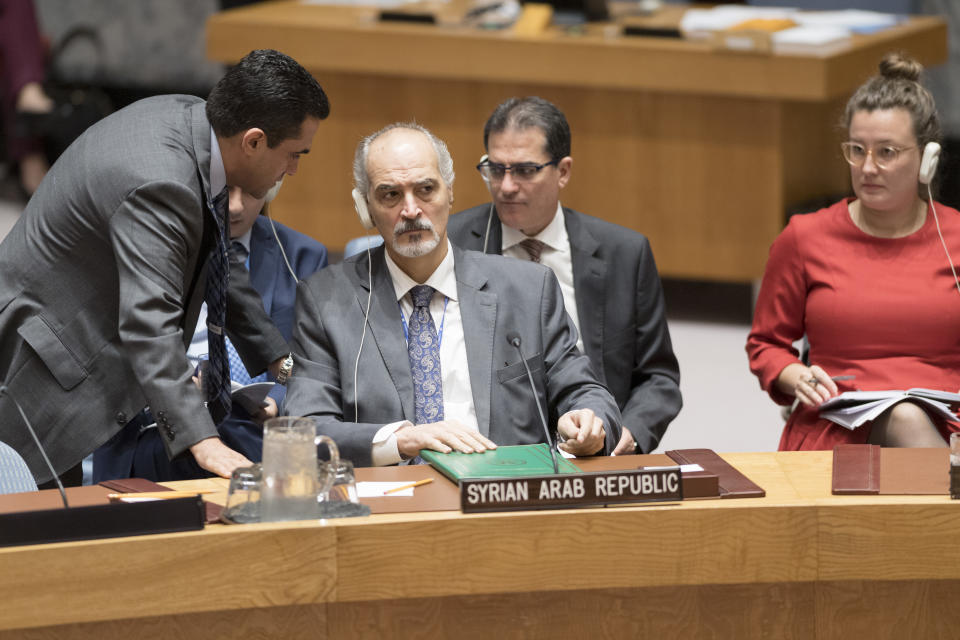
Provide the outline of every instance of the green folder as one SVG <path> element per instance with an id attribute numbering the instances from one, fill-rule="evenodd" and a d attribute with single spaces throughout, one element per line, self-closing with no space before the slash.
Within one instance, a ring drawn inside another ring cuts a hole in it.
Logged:
<path id="1" fill-rule="evenodd" d="M 496 449 L 481 453 L 465 454 L 459 452 L 443 453 L 430 450 L 421 450 L 420 456 L 438 470 L 456 482 L 463 478 L 472 478 L 521 477 L 553 474 L 553 465 L 548 445 L 544 444 L 531 445 L 500 446 Z M 579 473 L 580 469 L 558 453 L 557 458 L 559 473 Z"/>

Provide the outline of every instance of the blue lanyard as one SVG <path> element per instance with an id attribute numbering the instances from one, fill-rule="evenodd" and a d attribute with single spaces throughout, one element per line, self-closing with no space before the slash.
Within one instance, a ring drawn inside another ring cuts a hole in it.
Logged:
<path id="1" fill-rule="evenodd" d="M 444 306 L 441 318 L 441 323 L 438 332 L 438 349 L 442 342 L 445 320 L 445 314 L 449 298 L 445 296 Z M 401 303 L 398 300 L 398 306 L 400 309 L 402 325 L 405 339 L 409 344 L 408 326 Z M 428 314 L 429 312 L 429 306 L 428 308 Z"/>

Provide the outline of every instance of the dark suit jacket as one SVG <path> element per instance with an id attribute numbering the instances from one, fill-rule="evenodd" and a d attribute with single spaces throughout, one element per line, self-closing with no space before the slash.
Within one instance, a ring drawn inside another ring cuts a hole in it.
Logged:
<path id="1" fill-rule="evenodd" d="M 560 287 L 551 270 L 531 263 L 513 263 L 454 248 L 455 269 L 468 363 L 468 371 L 480 432 L 501 445 L 539 443 L 545 440 L 524 368 L 515 348 L 506 342 L 507 333 L 517 332 L 535 381 L 539 400 L 549 408 L 548 425 L 553 429 L 559 416 L 572 409 L 590 408 L 603 420 L 606 430 L 605 452 L 610 453 L 620 437 L 620 416 L 611 394 L 596 381 L 587 359 L 576 349 L 574 326 L 564 311 Z M 317 273 L 299 286 L 294 329 L 294 373 L 288 385 L 284 413 L 316 417 L 321 432 L 337 440 L 342 455 L 361 467 L 371 464 L 371 444 L 375 433 L 385 424 L 414 417 L 414 391 L 400 313 L 382 249 L 373 249 L 373 295 L 355 388 L 354 367 L 361 342 L 368 291 L 368 260 L 366 252 Z M 359 421 L 353 422 L 355 400 L 359 410 Z"/>
<path id="2" fill-rule="evenodd" d="M 622 414 L 624 427 L 630 430 L 642 453 L 654 450 L 670 422 L 680 411 L 682 402 L 679 386 L 679 367 L 673 352 L 666 320 L 662 287 L 648 239 L 638 233 L 564 207 L 564 220 L 570 243 L 578 319 L 585 350 L 600 381 L 605 383 L 614 395 Z M 466 249 L 482 251 L 488 216 L 492 214 L 486 253 L 500 254 L 502 244 L 502 227 L 494 209 L 487 203 L 450 216 L 447 233 L 454 244 Z"/>
<path id="3" fill-rule="evenodd" d="M 61 474 L 107 440 L 148 403 L 162 423 L 163 440 L 169 456 L 176 456 L 203 438 L 216 435 L 215 427 L 203 405 L 204 397 L 191 380 L 193 370 L 184 354 L 203 298 L 206 260 L 213 240 L 210 183 L 210 128 L 202 99 L 186 96 L 163 96 L 140 101 L 96 123 L 61 156 L 0 248 L 0 374 L 39 434 L 57 472 Z M 238 350 L 262 368 L 286 351 L 286 342 L 270 325 L 253 289 L 230 287 L 228 327 L 236 330 Z M 23 454 L 38 482 L 51 479 L 9 396 L 0 397 L 0 437 Z"/>
<path id="4" fill-rule="evenodd" d="M 263 305 L 278 330 L 288 341 L 292 339 L 292 333 L 297 284 L 289 272 L 272 231 L 270 221 L 264 216 L 259 216 L 251 230 L 249 266 L 251 284 L 261 297 Z M 292 267 L 298 278 L 304 279 L 328 265 L 327 249 L 319 242 L 274 220 L 277 233 Z"/>
<path id="5" fill-rule="evenodd" d="M 116 437 L 95 453 L 94 481 L 135 476 L 158 481 L 180 480 L 207 477 L 213 475 L 201 468 L 189 454 L 170 461 L 165 454 L 158 429 L 134 430 Z M 263 307 L 277 329 L 286 340 L 291 339 L 294 305 L 296 294 L 296 282 L 289 272 L 266 217 L 259 216 L 251 229 L 249 271 L 238 258 L 231 266 L 231 283 L 236 283 L 242 275 L 248 279 L 262 300 Z M 262 429 L 243 408 L 235 404 L 230 413 L 216 428 L 225 444 L 255 462 L 262 460 Z M 321 243 L 274 221 L 278 237 L 298 278 L 305 278 L 327 265 L 327 250 Z M 277 384 L 270 394 L 280 406 L 283 401 L 285 387 Z"/>

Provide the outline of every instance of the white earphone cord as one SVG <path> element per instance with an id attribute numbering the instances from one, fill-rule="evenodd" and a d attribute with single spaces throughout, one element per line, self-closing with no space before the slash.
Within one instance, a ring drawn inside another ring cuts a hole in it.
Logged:
<path id="1" fill-rule="evenodd" d="M 357 391 L 359 362 L 365 337 L 367 331 L 369 310 L 372 298 L 372 260 L 369 241 L 367 241 L 368 277 L 368 297 L 364 314 L 364 324 L 360 343 L 355 362 L 353 386 L 354 392 L 354 405 L 355 413 L 354 422 L 359 422 L 358 415 L 358 395 Z"/>
<path id="2" fill-rule="evenodd" d="M 940 240 L 946 254 L 951 271 L 954 277 L 958 292 L 960 292 L 960 280 L 954 267 L 953 261 L 944 239 L 942 233 L 932 194 L 932 191 L 929 183 L 927 184 L 929 201 Z"/>
<path id="3" fill-rule="evenodd" d="M 268 211 L 266 215 L 271 227 L 274 236 L 284 261 L 288 270 L 294 281 L 299 284 L 299 280 L 289 261 L 282 243 L 279 238 L 277 231 L 271 216 L 270 216 Z"/>

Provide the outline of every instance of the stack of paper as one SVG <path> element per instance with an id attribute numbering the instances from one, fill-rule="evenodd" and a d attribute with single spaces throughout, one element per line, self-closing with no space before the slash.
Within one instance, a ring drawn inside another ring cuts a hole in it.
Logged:
<path id="1" fill-rule="evenodd" d="M 875 419 L 888 409 L 899 402 L 908 400 L 919 405 L 931 415 L 940 416 L 948 420 L 958 420 L 950 405 L 960 405 L 960 394 L 921 388 L 915 388 L 904 391 L 899 390 L 881 391 L 855 391 L 845 392 L 823 403 L 820 407 L 821 417 L 852 430 L 867 422 Z"/>
<path id="2" fill-rule="evenodd" d="M 870 33 L 895 26 L 906 17 L 865 10 L 805 11 L 789 8 L 736 6 L 732 5 L 721 5 L 711 9 L 691 9 L 686 11 L 681 20 L 681 31 L 689 38 L 707 38 L 714 32 L 728 30 L 742 23 L 754 20 L 792 20 L 800 26 L 795 29 L 804 29 L 785 37 L 784 46 L 800 44 L 808 47 L 823 46 L 848 37 L 853 33 Z"/>
<path id="3" fill-rule="evenodd" d="M 799 26 L 771 34 L 773 52 L 782 54 L 797 53 L 808 55 L 826 56 L 848 46 L 851 39 L 851 31 L 845 27 L 825 25 L 809 25 L 805 26 Z"/>

